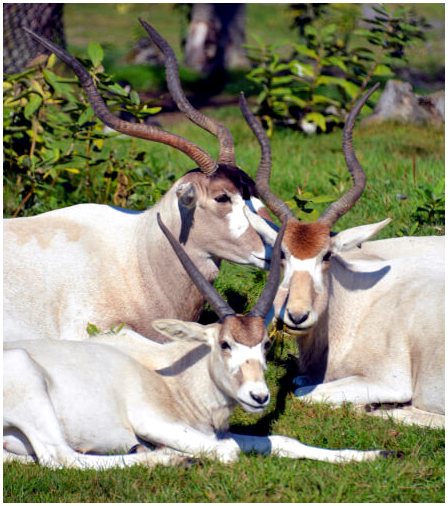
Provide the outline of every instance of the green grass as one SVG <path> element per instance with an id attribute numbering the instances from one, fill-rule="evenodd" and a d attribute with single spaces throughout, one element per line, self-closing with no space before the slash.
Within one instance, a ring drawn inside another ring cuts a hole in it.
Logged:
<path id="1" fill-rule="evenodd" d="M 107 69 L 116 73 L 118 78 L 128 80 L 137 88 L 141 90 L 153 89 L 160 84 L 160 73 L 143 65 L 129 65 L 123 74 L 123 67 L 126 63 L 126 58 L 137 40 L 146 34 L 138 22 L 139 16 L 154 25 L 172 46 L 181 63 L 181 38 L 186 29 L 186 20 L 182 10 L 169 3 L 160 4 L 142 3 L 138 4 L 78 3 L 69 3 L 64 5 L 64 21 L 68 46 L 78 56 L 85 55 L 88 41 L 100 42 L 106 50 L 105 64 Z M 298 41 L 295 32 L 291 29 L 292 15 L 288 8 L 289 4 L 261 3 L 248 3 L 246 7 L 246 43 L 255 44 L 258 39 L 268 44 L 284 45 Z M 431 27 L 427 32 L 425 41 L 418 41 L 406 52 L 413 68 L 430 75 L 443 75 L 444 49 L 444 4 L 440 3 L 413 4 L 418 16 L 425 16 Z M 238 72 L 232 75 L 227 87 L 233 92 L 232 83 L 244 83 L 245 89 L 250 83 L 244 82 Z M 409 64 L 403 61 L 404 67 Z"/>
<path id="2" fill-rule="evenodd" d="M 328 406 L 306 405 L 291 394 L 291 378 L 294 373 L 295 344 L 285 340 L 283 350 L 280 344 L 269 364 L 268 377 L 273 396 L 268 413 L 253 417 L 238 409 L 232 420 L 234 430 L 263 434 L 270 432 L 296 437 L 306 444 L 329 448 L 386 449 L 404 451 L 403 459 L 389 459 L 369 463 L 340 465 L 247 455 L 229 467 L 208 460 L 186 468 L 173 468 L 110 470 L 102 472 L 65 470 L 51 471 L 32 465 L 8 464 L 4 466 L 3 502 L 360 502 L 444 502 L 444 431 L 405 426 L 353 412 L 348 405 L 334 410 Z M 367 128 L 356 126 L 354 141 L 358 156 L 367 173 L 367 189 L 359 202 L 337 225 L 335 230 L 382 220 L 388 216 L 394 220 L 378 237 L 393 237 L 412 226 L 414 213 L 419 203 L 417 188 L 423 184 L 435 185 L 444 175 L 444 132 L 442 128 L 388 124 Z M 271 142 L 273 155 L 272 188 L 282 199 L 291 199 L 298 186 L 315 194 L 338 194 L 348 183 L 341 147 L 341 130 L 325 136 L 307 137 L 294 132 L 276 130 Z M 66 19 L 69 44 L 82 51 L 93 37 L 121 55 L 131 47 L 137 16 L 142 16 L 155 24 L 179 52 L 177 15 L 168 4 L 125 4 L 121 13 L 114 4 L 66 4 Z M 264 281 L 265 274 L 253 268 L 224 264 L 216 284 L 219 290 L 231 299 L 237 310 L 243 310 L 256 300 Z M 259 157 L 259 146 L 235 106 L 207 112 L 226 123 L 235 138 L 238 164 L 251 175 L 255 175 Z M 278 42 L 286 14 L 284 6 L 248 4 L 248 25 L 251 30 Z M 133 140 L 151 152 L 151 167 L 156 173 L 165 170 L 179 176 L 192 167 L 191 161 L 183 155 L 165 146 Z M 216 157 L 218 144 L 210 135 L 182 120 L 161 118 L 165 128 L 191 139 Z M 418 229 L 417 234 L 442 234 L 445 228 L 426 224 Z M 329 182 L 330 174 L 336 174 L 336 187 Z M 407 195 L 407 200 L 398 199 L 397 194 Z M 114 139 L 113 143 L 130 141 Z M 269 26 L 267 33 L 260 27 Z"/>
<path id="3" fill-rule="evenodd" d="M 251 416 L 237 409 L 232 421 L 234 430 L 263 434 L 270 432 L 296 437 L 306 444 L 329 448 L 386 449 L 404 451 L 404 458 L 357 464 L 335 465 L 310 461 L 298 461 L 249 455 L 230 466 L 205 461 L 187 468 L 148 470 L 144 468 L 100 472 L 67 470 L 49 471 L 34 465 L 9 464 L 4 466 L 4 502 L 444 502 L 444 431 L 405 426 L 353 412 L 347 406 L 335 409 L 325 406 L 307 405 L 290 394 L 295 362 L 291 357 L 295 352 L 295 345 L 286 339 L 283 347 L 276 347 L 276 358 L 270 360 L 268 378 L 273 395 L 270 410 L 262 416 Z M 355 127 L 354 142 L 368 179 L 367 189 L 361 200 L 337 225 L 337 229 L 378 221 L 389 215 L 394 220 L 378 237 L 391 237 L 411 223 L 416 204 L 415 187 L 422 183 L 435 184 L 444 174 L 444 134 L 442 129 L 385 124 L 380 127 Z M 272 139 L 273 164 L 272 187 L 282 198 L 289 199 L 298 185 L 317 194 L 338 192 L 328 181 L 329 173 L 337 171 L 344 182 L 345 172 L 341 148 L 341 130 L 325 136 L 307 137 L 297 133 L 277 130 Z M 253 268 L 233 265 L 225 262 L 215 286 L 241 311 L 254 303 L 263 285 L 265 274 Z M 238 163 L 254 177 L 259 157 L 258 145 L 236 107 L 207 112 L 227 123 L 235 138 Z M 154 143 L 142 143 L 150 151 L 153 169 L 171 171 L 178 177 L 193 166 L 187 157 L 171 149 Z M 216 140 L 187 121 L 169 121 L 163 126 L 196 142 L 214 155 L 218 152 Z M 418 232 L 425 234 L 442 233 L 441 229 L 427 225 Z M 408 194 L 408 200 L 397 200 L 396 193 Z"/>
<path id="4" fill-rule="evenodd" d="M 284 459 L 243 454 L 237 463 L 228 466 L 204 460 L 185 468 L 158 468 L 151 470 L 139 467 L 122 470 L 109 470 L 101 472 L 68 470 L 50 471 L 35 465 L 8 464 L 4 466 L 4 502 L 331 502 L 444 502 L 444 431 L 402 426 L 393 422 L 355 414 L 347 405 L 336 409 L 325 406 L 306 405 L 288 392 L 287 386 L 293 363 L 287 356 L 287 350 L 292 351 L 291 344 L 286 342 L 285 351 L 270 363 L 268 378 L 274 397 L 268 414 L 251 417 L 238 409 L 233 419 L 233 429 L 264 434 L 269 427 L 272 432 L 298 438 L 306 444 L 330 448 L 350 447 L 360 449 L 380 448 L 403 451 L 405 456 L 400 459 L 386 459 L 372 462 L 340 465 L 312 461 Z"/>

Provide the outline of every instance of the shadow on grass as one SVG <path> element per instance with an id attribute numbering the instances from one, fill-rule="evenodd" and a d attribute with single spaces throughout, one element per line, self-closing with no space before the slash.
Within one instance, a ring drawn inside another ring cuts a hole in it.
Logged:
<path id="1" fill-rule="evenodd" d="M 292 390 L 292 380 L 297 374 L 297 358 L 290 354 L 285 357 L 283 340 L 279 339 L 270 350 L 268 354 L 268 361 L 274 366 L 285 371 L 277 381 L 278 387 L 278 391 L 275 397 L 275 407 L 255 422 L 249 425 L 242 423 L 231 423 L 231 431 L 237 433 L 264 436 L 271 432 L 272 426 L 284 412 L 286 404 L 286 397 Z M 243 314 L 247 311 L 248 301 L 248 297 L 232 289 L 226 289 L 224 297 L 237 314 Z M 218 318 L 213 310 L 207 305 L 201 314 L 198 322 L 205 325 L 217 322 Z"/>

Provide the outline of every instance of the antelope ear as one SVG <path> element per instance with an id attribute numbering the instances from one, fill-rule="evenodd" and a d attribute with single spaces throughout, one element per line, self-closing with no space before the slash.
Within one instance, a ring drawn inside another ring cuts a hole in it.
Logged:
<path id="1" fill-rule="evenodd" d="M 202 325 L 197 323 L 171 319 L 160 319 L 152 322 L 152 326 L 155 330 L 168 337 L 174 340 L 182 341 L 199 342 L 210 344 L 215 340 L 216 328 L 216 324 L 208 325 Z"/>
<path id="2" fill-rule="evenodd" d="M 377 223 L 350 228 L 340 232 L 331 238 L 331 249 L 333 253 L 336 253 L 350 250 L 358 246 L 375 235 L 392 220 L 388 218 Z"/>
<path id="3" fill-rule="evenodd" d="M 192 183 L 182 183 L 178 185 L 176 192 L 180 205 L 186 208 L 191 209 L 196 206 L 197 198 L 197 193 L 195 187 Z"/>
<path id="4" fill-rule="evenodd" d="M 244 209 L 245 214 L 250 224 L 263 239 L 265 242 L 271 246 L 273 245 L 277 236 L 277 228 L 275 224 L 264 219 L 260 216 L 249 209 L 249 207 L 245 206 Z"/>

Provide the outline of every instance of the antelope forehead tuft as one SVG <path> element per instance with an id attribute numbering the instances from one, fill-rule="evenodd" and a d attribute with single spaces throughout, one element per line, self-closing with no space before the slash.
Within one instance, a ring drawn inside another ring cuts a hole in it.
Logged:
<path id="1" fill-rule="evenodd" d="M 229 326 L 229 331 L 236 342 L 246 346 L 252 347 L 257 345 L 262 342 L 266 332 L 263 318 L 256 316 L 245 316 L 241 317 L 237 316 L 236 318 L 229 319 L 227 323 Z"/>
<path id="2" fill-rule="evenodd" d="M 284 243 L 287 247 L 290 253 L 295 257 L 302 260 L 316 257 L 329 242 L 330 232 L 329 227 L 322 223 L 317 222 L 311 223 L 302 223 L 296 220 L 290 219 L 288 223 L 284 238 Z"/>

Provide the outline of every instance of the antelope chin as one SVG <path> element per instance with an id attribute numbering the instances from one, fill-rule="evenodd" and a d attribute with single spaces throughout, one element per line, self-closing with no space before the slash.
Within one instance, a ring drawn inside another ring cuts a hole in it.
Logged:
<path id="1" fill-rule="evenodd" d="M 245 411 L 249 413 L 261 413 L 265 410 L 268 405 L 270 401 L 270 396 L 269 396 L 267 401 L 263 404 L 255 403 L 248 399 L 246 401 L 246 396 L 237 396 L 237 398 L 236 399 L 238 403 L 244 410 Z"/>
<path id="2" fill-rule="evenodd" d="M 244 410 L 245 411 L 249 413 L 262 413 L 265 409 L 267 406 L 267 404 L 262 406 L 250 404 L 240 399 L 238 399 L 240 405 Z"/>
<path id="3" fill-rule="evenodd" d="M 283 327 L 282 328 L 283 332 L 289 334 L 287 335 L 296 336 L 304 336 L 308 334 L 312 331 L 313 327 L 313 325 L 310 326 L 305 328 L 296 327 L 292 327 L 288 325 L 285 323 L 283 323 Z"/>

